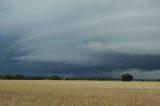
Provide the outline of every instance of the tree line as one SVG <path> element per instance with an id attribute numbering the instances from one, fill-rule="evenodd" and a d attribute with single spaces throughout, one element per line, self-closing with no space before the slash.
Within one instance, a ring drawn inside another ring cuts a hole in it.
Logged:
<path id="1" fill-rule="evenodd" d="M 14 75 L 8 74 L 4 75 L 0 75 L 0 79 L 4 79 L 13 80 L 46 80 L 44 79 L 48 80 L 46 79 L 51 80 L 61 80 L 64 78 L 57 76 L 51 76 L 47 77 L 41 76 L 25 76 L 21 74 L 16 74 Z"/>
<path id="2" fill-rule="evenodd" d="M 134 79 L 132 75 L 128 74 L 125 74 L 121 75 L 121 78 L 116 78 L 100 77 L 64 77 L 55 75 L 51 76 L 25 76 L 21 74 L 17 74 L 13 75 L 9 74 L 4 74 L 6 75 L 0 75 L 0 80 L 93 80 L 106 81 L 115 80 L 130 81 L 134 80 L 141 81 L 160 81 L 160 79 Z"/>
<path id="3" fill-rule="evenodd" d="M 21 74 L 16 74 L 14 75 L 8 74 L 4 75 L 0 75 L 0 79 L 3 80 L 1 79 L 12 80 L 121 80 L 119 79 L 112 78 L 102 77 L 64 77 L 55 75 L 51 76 L 46 76 L 48 77 L 44 76 L 25 76 Z"/>
<path id="4" fill-rule="evenodd" d="M 17 74 L 13 75 L 11 74 L 8 74 L 4 75 L 0 75 L 0 79 L 3 80 L 1 79 L 12 80 L 102 80 L 100 81 L 107 80 L 121 80 L 119 79 L 105 77 L 64 77 L 55 75 L 51 76 L 46 76 L 48 77 L 44 76 L 25 76 L 21 74 Z"/>

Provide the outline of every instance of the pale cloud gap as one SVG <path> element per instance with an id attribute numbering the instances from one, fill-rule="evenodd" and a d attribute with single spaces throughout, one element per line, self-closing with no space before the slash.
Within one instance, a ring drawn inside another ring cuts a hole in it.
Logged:
<path id="1" fill-rule="evenodd" d="M 64 62 L 69 62 L 73 63 L 82 64 L 91 63 L 96 64 L 97 60 L 96 56 L 91 54 L 101 53 L 106 54 L 110 53 L 129 55 L 160 55 L 160 15 L 160 4 L 159 0 L 133 0 L 135 1 L 127 0 L 104 0 L 100 1 L 94 0 L 41 0 L 1 0 L 0 10 L 0 32 L 2 36 L 9 36 L 7 37 L 15 36 L 17 39 L 15 43 L 11 45 L 8 45 L 4 51 L 4 55 L 9 52 L 14 52 L 14 54 L 22 54 L 13 56 L 12 59 L 24 61 Z"/>

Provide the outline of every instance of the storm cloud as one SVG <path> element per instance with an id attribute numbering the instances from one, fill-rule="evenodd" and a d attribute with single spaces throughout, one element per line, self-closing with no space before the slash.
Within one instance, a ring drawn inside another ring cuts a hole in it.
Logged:
<path id="1" fill-rule="evenodd" d="M 120 70 L 131 68 L 133 68 L 147 69 L 151 70 L 160 68 L 160 14 L 160 4 L 159 0 L 110 0 L 103 0 L 99 1 L 95 0 L 39 0 L 0 0 L 0 48 L 1 52 L 0 55 L 1 61 L 8 61 L 7 65 L 11 61 L 26 63 L 27 62 L 35 63 L 54 64 L 49 66 L 52 68 L 58 65 L 58 67 L 65 67 L 49 71 L 53 72 L 56 70 L 60 71 L 64 69 L 66 74 L 68 70 L 76 70 L 81 73 L 87 72 L 89 70 L 97 71 L 96 73 L 106 71 Z M 46 68 L 42 66 L 42 70 Z M 76 68 L 69 68 L 73 66 Z"/>

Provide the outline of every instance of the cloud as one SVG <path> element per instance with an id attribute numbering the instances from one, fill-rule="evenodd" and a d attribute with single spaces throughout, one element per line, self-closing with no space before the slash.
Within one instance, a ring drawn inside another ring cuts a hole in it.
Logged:
<path id="1" fill-rule="evenodd" d="M 94 0 L 82 0 L 78 1 L 72 0 L 28 0 L 1 0 L 0 7 L 0 34 L 1 44 L 6 46 L 0 46 L 1 53 L 1 57 L 5 57 L 9 58 L 14 61 L 20 61 L 43 62 L 64 63 L 75 64 L 86 67 L 87 66 L 100 67 L 111 67 L 115 68 L 134 67 L 151 67 L 155 69 L 159 68 L 156 62 L 160 60 L 159 56 L 160 54 L 160 35 L 160 13 L 159 15 L 160 7 L 160 2 L 157 0 L 136 0 L 132 1 L 124 0 L 119 1 L 115 0 L 104 0 L 100 1 Z M 131 62 L 126 62 L 129 60 Z"/>
<path id="2" fill-rule="evenodd" d="M 110 52 L 122 54 L 133 55 L 160 55 L 160 49 L 159 42 L 154 41 L 156 42 L 151 41 L 145 42 L 141 43 L 143 42 L 122 42 L 108 43 L 98 42 L 93 41 L 89 42 L 87 46 L 83 46 L 86 47 L 88 49 L 92 50 L 94 52 L 107 52 L 105 53 L 109 52 L 108 53 Z"/>

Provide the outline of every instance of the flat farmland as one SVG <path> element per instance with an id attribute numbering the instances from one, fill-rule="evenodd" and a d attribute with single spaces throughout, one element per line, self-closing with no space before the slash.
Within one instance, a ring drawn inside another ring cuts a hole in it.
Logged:
<path id="1" fill-rule="evenodd" d="M 59 81 L 49 80 L 0 80 L 0 106 L 160 106 L 160 82 L 138 82 L 134 81 L 132 82 L 110 81 L 67 81 L 63 80 Z"/>

